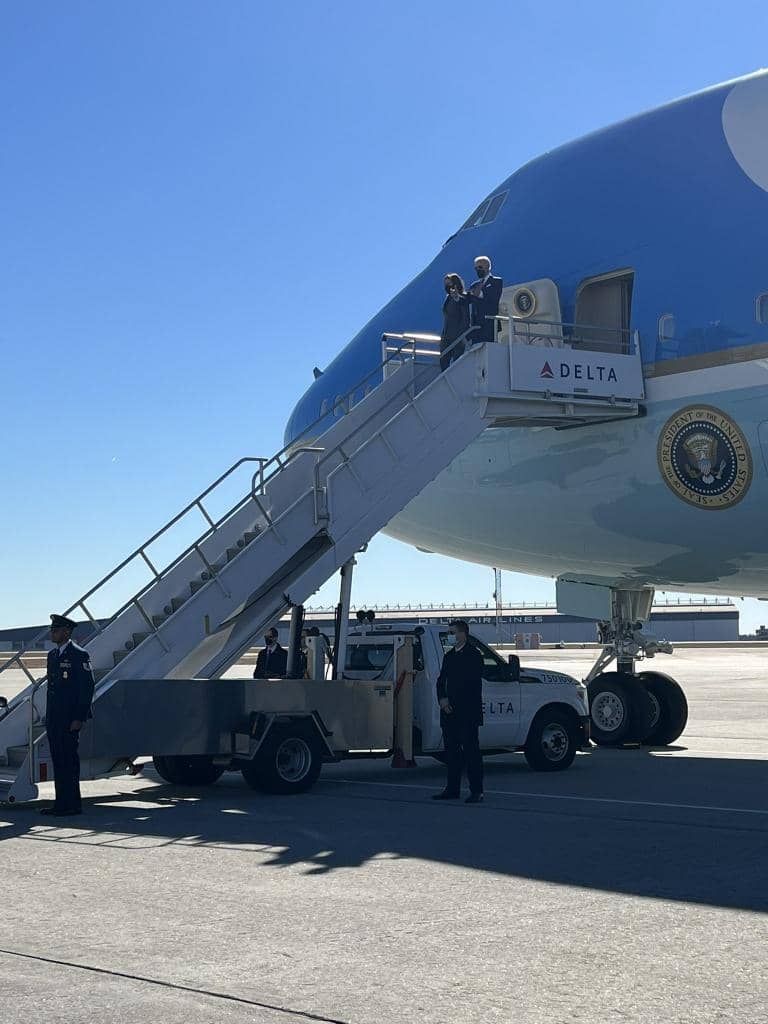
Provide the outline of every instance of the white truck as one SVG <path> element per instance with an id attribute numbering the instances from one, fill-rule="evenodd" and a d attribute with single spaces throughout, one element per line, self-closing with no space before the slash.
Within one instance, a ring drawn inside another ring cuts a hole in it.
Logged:
<path id="1" fill-rule="evenodd" d="M 480 727 L 480 746 L 485 755 L 522 751 L 531 767 L 539 771 L 555 771 L 567 769 L 573 762 L 577 749 L 589 746 L 590 724 L 586 687 L 565 673 L 536 668 L 521 668 L 516 655 L 507 661 L 476 637 L 470 640 L 480 651 L 484 658 L 483 695 L 484 724 Z M 443 762 L 444 757 L 436 690 L 436 683 L 444 655 L 454 641 L 447 626 L 400 625 L 396 627 L 374 626 L 350 631 L 347 641 L 344 677 L 350 679 L 384 679 L 393 677 L 399 648 L 410 638 L 413 652 L 412 741 L 413 754 L 430 755 Z"/>

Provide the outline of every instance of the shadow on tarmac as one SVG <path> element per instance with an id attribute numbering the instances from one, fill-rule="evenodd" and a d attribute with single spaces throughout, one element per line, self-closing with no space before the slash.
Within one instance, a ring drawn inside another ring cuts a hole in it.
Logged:
<path id="1" fill-rule="evenodd" d="M 377 763 L 335 766 L 326 770 L 312 793 L 289 797 L 266 796 L 249 790 L 238 774 L 226 774 L 213 787 L 185 788 L 119 780 L 120 793 L 89 797 L 86 784 L 83 816 L 69 819 L 39 818 L 40 804 L 0 808 L 0 838 L 92 845 L 125 857 L 174 845 L 218 848 L 253 857 L 261 871 L 300 866 L 309 877 L 358 867 L 378 858 L 407 858 L 595 890 L 764 912 L 768 910 L 765 864 L 768 853 L 768 807 L 765 784 L 768 761 L 656 756 L 650 751 L 596 751 L 565 774 L 532 774 L 517 760 L 486 759 L 486 802 L 479 806 L 431 803 L 428 796 L 443 786 L 443 769 L 423 758 L 417 770 L 395 773 Z"/>

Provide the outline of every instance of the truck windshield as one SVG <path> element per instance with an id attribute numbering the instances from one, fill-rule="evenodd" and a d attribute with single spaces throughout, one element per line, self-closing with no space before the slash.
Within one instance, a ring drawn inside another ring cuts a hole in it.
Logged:
<path id="1" fill-rule="evenodd" d="M 478 649 L 483 656 L 484 664 L 483 678 L 491 682 L 511 681 L 511 673 L 509 667 L 500 656 L 476 637 L 470 636 L 469 643 Z M 454 644 L 454 637 L 449 633 L 440 631 L 440 637 L 441 645 L 444 653 L 453 648 Z"/>
<path id="2" fill-rule="evenodd" d="M 380 672 L 388 665 L 392 658 L 393 652 L 393 646 L 391 642 L 384 642 L 380 644 L 356 644 L 348 643 L 346 653 L 345 669 L 349 671 L 371 671 Z"/>

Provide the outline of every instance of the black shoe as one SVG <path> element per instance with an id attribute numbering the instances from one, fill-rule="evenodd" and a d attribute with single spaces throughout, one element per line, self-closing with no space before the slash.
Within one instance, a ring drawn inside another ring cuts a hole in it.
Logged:
<path id="1" fill-rule="evenodd" d="M 473 804 L 482 803 L 484 799 L 483 792 L 479 793 L 472 793 L 463 801 L 467 804 Z"/>
<path id="2" fill-rule="evenodd" d="M 439 793 L 432 795 L 430 799 L 440 801 L 447 800 L 455 800 L 459 799 L 460 794 L 456 793 L 452 793 L 448 791 L 443 791 Z"/>
<path id="3" fill-rule="evenodd" d="M 58 815 L 62 812 L 56 806 L 50 806 L 52 807 L 47 807 L 40 810 L 40 814 L 49 816 Z"/>
<path id="4" fill-rule="evenodd" d="M 82 814 L 82 809 L 62 809 L 54 806 L 40 810 L 40 815 L 59 816 L 73 816 Z"/>
<path id="5" fill-rule="evenodd" d="M 82 809 L 68 809 L 64 810 L 57 811 L 57 816 L 75 816 L 79 815 L 83 813 Z"/>

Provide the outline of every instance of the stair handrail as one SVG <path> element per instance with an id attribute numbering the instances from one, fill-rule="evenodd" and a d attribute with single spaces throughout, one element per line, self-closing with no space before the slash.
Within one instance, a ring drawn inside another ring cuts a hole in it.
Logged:
<path id="1" fill-rule="evenodd" d="M 599 351 L 620 355 L 632 354 L 632 340 L 639 352 L 638 332 L 627 328 L 611 327 L 543 318 L 523 317 L 517 315 L 499 314 L 485 318 L 494 321 L 499 331 L 503 324 L 510 324 L 510 339 L 519 338 L 521 344 L 526 344 L 525 338 L 542 335 L 541 331 L 531 330 L 531 327 L 558 329 L 562 341 L 587 351 Z M 598 332 L 607 337 L 603 340 L 592 337 L 583 337 L 578 332 Z"/>
<path id="2" fill-rule="evenodd" d="M 249 456 L 239 459 L 169 521 L 115 567 L 81 597 L 62 613 L 66 616 L 80 610 L 94 627 L 94 631 L 82 644 L 86 647 L 132 605 L 136 606 L 146 620 L 147 616 L 140 603 L 141 597 L 198 547 L 204 541 L 254 497 L 254 487 L 215 522 L 201 502 L 207 497 L 236 470 L 246 463 L 260 463 L 258 474 L 262 487 L 300 451 L 296 446 L 299 441 L 334 414 L 333 410 L 321 414 L 290 442 L 269 458 Z M 90 598 L 121 571 L 138 558 L 144 561 L 154 576 L 119 608 L 102 626 L 93 616 L 84 602 Z M 202 513 L 209 525 L 202 535 L 160 571 L 155 567 L 145 550 L 196 507 Z M 0 666 L 0 674 L 16 663 L 33 685 L 33 694 L 46 679 L 45 675 L 36 679 L 24 664 L 23 657 L 49 636 L 50 627 L 45 627 Z M 401 357 L 414 344 L 414 334 L 400 335 L 406 340 L 377 365 L 372 368 L 342 396 L 342 405 L 359 390 L 367 385 L 374 376 L 381 374 L 388 363 Z M 8 713 L 18 705 L 23 692 L 8 702 Z M 272 471 L 265 475 L 268 466 Z M 361 401 L 368 396 L 364 392 Z"/>

